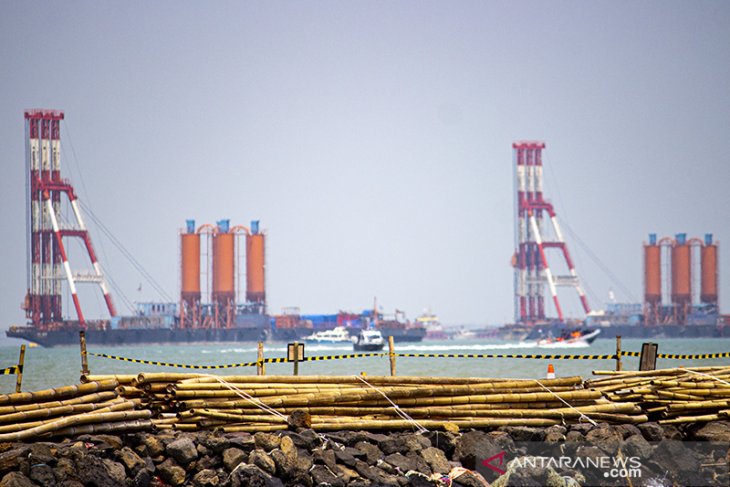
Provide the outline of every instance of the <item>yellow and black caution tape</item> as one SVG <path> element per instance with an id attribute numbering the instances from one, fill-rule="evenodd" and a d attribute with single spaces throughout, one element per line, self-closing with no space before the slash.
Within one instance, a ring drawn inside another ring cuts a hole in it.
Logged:
<path id="1" fill-rule="evenodd" d="M 675 354 L 657 354 L 657 358 L 669 359 L 692 360 L 701 359 L 705 359 L 726 358 L 730 357 L 730 352 L 724 352 L 722 353 L 700 354 L 695 355 Z"/>
<path id="2" fill-rule="evenodd" d="M 616 355 L 551 355 L 529 354 L 416 354 L 396 353 L 395 356 L 400 357 L 444 358 L 477 358 L 481 359 L 486 358 L 535 359 L 568 360 L 572 359 L 577 360 L 608 360 L 615 359 Z"/>
<path id="3" fill-rule="evenodd" d="M 150 365 L 194 369 L 220 369 L 246 367 L 258 366 L 259 364 L 282 363 L 290 362 L 285 358 L 266 358 L 261 361 L 242 363 L 215 365 L 200 365 L 180 364 L 123 357 L 100 353 L 87 352 L 90 355 L 110 359 Z M 335 360 L 343 359 L 362 358 L 376 356 L 382 356 L 385 354 L 379 353 L 363 353 L 359 354 L 335 355 L 305 357 L 299 362 L 308 361 Z"/>
<path id="4" fill-rule="evenodd" d="M 13 366 L 0 370 L 0 375 L 17 375 L 19 371 L 21 371 L 20 367 L 18 366 Z"/>

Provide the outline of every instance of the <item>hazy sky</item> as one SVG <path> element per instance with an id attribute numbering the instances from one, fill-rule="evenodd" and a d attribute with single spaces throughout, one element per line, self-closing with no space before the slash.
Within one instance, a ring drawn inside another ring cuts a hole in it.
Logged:
<path id="1" fill-rule="evenodd" d="M 0 262 L 0 327 L 25 322 L 20 306 L 26 285 L 24 108 L 64 109 L 62 171 L 75 185 L 79 197 L 175 300 L 179 294 L 178 231 L 190 217 L 200 224 L 226 218 L 239 225 L 258 218 L 267 233 L 267 288 L 271 312 L 293 305 L 308 313 L 366 309 L 376 295 L 384 310 L 404 309 L 412 319 L 428 306 L 447 324 L 497 324 L 513 317 L 513 218 L 512 141 L 524 139 L 545 140 L 546 194 L 572 232 L 565 232 L 592 306 L 602 308 L 611 287 L 620 301 L 642 299 L 642 244 L 648 233 L 701 235 L 710 231 L 720 243 L 721 303 L 727 312 L 730 232 L 730 151 L 730 1 L 561 2 L 319 2 L 22 2 L 0 0 L 0 113 L 2 258 Z M 162 299 L 89 220 L 101 263 L 130 301 Z M 103 316 L 100 294 L 89 286 L 82 296 L 87 315 Z M 566 291 L 563 306 L 579 315 L 577 300 Z M 115 290 L 118 308 L 127 310 Z M 73 267 L 89 268 L 85 260 Z"/>

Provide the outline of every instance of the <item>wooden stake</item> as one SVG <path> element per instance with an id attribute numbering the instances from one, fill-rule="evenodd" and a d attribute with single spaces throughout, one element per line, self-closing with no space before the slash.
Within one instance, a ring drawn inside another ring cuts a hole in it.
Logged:
<path id="1" fill-rule="evenodd" d="M 22 378 L 24 362 L 25 348 L 26 348 L 25 344 L 21 344 L 20 352 L 16 377 L 16 390 L 15 388 L 16 393 L 22 392 L 21 391 Z"/>
<path id="2" fill-rule="evenodd" d="M 258 344 L 257 368 L 257 375 L 260 376 L 265 375 L 265 364 L 263 363 L 264 357 L 264 343 L 261 341 L 259 341 Z"/>
<path id="3" fill-rule="evenodd" d="M 81 359 L 82 368 L 81 373 L 83 375 L 87 375 L 90 373 L 88 365 L 85 331 L 81 330 L 79 333 L 80 337 Z"/>
<path id="4" fill-rule="evenodd" d="M 389 353 L 390 365 L 390 370 L 391 376 L 396 376 L 396 359 L 394 347 L 394 340 L 391 334 L 388 338 Z"/>
<path id="5" fill-rule="evenodd" d="M 621 352 L 621 336 L 616 336 L 616 371 L 622 371 L 623 369 L 622 365 Z"/>

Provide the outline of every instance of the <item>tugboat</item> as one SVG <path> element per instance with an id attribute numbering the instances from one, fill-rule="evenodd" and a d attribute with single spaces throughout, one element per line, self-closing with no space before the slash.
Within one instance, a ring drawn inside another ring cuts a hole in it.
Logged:
<path id="1" fill-rule="evenodd" d="M 357 337 L 353 337 L 353 347 L 355 351 L 379 351 L 383 349 L 385 344 L 384 338 L 379 330 L 361 330 Z"/>

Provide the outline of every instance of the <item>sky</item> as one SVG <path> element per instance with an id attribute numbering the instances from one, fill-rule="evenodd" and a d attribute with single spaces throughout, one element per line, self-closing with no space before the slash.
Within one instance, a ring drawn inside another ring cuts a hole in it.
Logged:
<path id="1" fill-rule="evenodd" d="M 200 224 L 225 219 L 244 226 L 257 219 L 267 234 L 267 298 L 272 314 L 294 305 L 306 314 L 370 308 L 375 297 L 384 311 L 404 310 L 411 319 L 429 308 L 448 325 L 490 326 L 513 321 L 514 202 L 512 141 L 545 140 L 545 196 L 554 204 L 592 308 L 603 308 L 611 290 L 619 301 L 640 302 L 643 293 L 642 244 L 650 233 L 699 237 L 711 232 L 720 244 L 720 304 L 728 312 L 730 261 L 730 201 L 727 138 L 730 131 L 730 2 L 720 1 L 571 2 L 418 1 L 126 2 L 0 2 L 0 227 L 2 231 L 0 269 L 0 329 L 26 321 L 20 306 L 26 289 L 24 109 L 62 109 L 62 174 L 73 182 L 80 199 L 174 301 L 179 297 L 179 231 L 190 217 Z M 130 313 L 124 302 L 165 300 L 137 271 L 88 215 L 87 220 L 103 268 L 115 283 L 113 294 L 121 313 Z M 96 289 L 86 286 L 81 295 L 86 316 L 104 317 L 103 299 Z M 582 314 L 575 294 L 565 289 L 560 295 L 568 314 Z M 74 242 L 70 244 L 74 269 L 90 268 Z"/>

